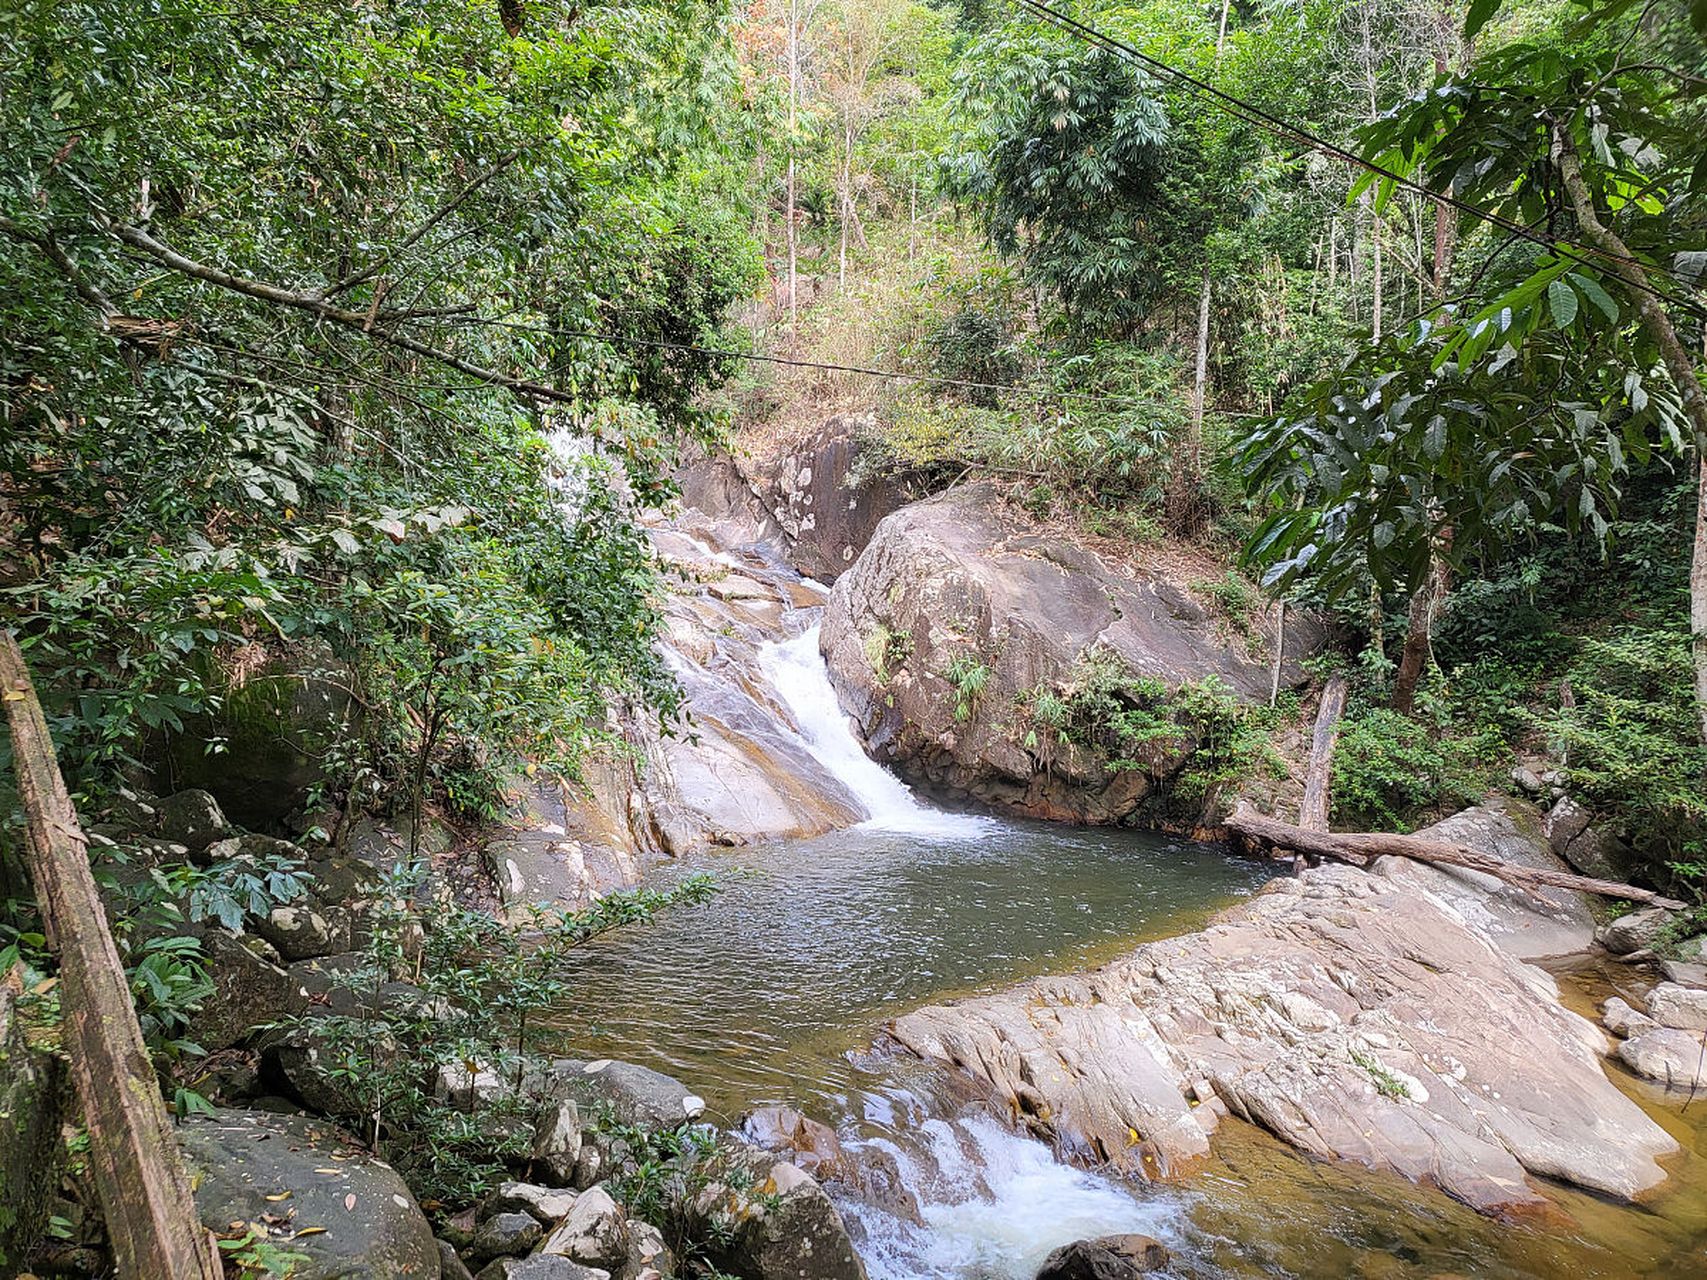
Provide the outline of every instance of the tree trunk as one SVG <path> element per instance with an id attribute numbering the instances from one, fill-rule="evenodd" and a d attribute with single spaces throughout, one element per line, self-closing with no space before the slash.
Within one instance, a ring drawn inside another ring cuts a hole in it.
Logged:
<path id="1" fill-rule="evenodd" d="M 1301 802 L 1299 826 L 1306 830 L 1325 832 L 1329 830 L 1331 768 L 1347 694 L 1347 680 L 1342 674 L 1335 674 L 1328 681 L 1323 690 L 1314 729 L 1304 794 Z"/>
<path id="2" fill-rule="evenodd" d="M 1693 430 L 1698 462 L 1697 516 L 1690 579 L 1690 621 L 1699 740 L 1707 745 L 1707 400 L 1693 359 L 1683 344 L 1660 298 L 1654 292 L 1623 239 L 1601 220 L 1581 170 L 1580 159 L 1567 129 L 1555 122 L 1553 157 L 1580 228 L 1589 241 L 1610 258 L 1608 269 L 1623 284 L 1626 295 L 1637 308 L 1644 328 L 1658 348 Z"/>
<path id="3" fill-rule="evenodd" d="M 1447 593 L 1448 581 L 1446 565 L 1437 555 L 1432 555 L 1428 576 L 1411 597 L 1405 639 L 1395 679 L 1391 702 L 1392 709 L 1408 716 L 1414 711 L 1415 693 L 1426 665 L 1430 649 L 1430 635 L 1434 618 Z"/>
<path id="4" fill-rule="evenodd" d="M 786 183 L 786 229 L 790 339 L 791 348 L 797 344 L 798 335 L 797 212 L 797 126 L 799 87 L 798 15 L 798 0 L 790 0 L 788 14 L 787 53 L 789 88 L 788 115 L 788 157 Z"/>
<path id="5" fill-rule="evenodd" d="M 1333 858 L 1361 866 L 1380 856 L 1398 856 L 1421 862 L 1461 867 L 1483 873 L 1532 892 L 1541 887 L 1557 887 L 1613 898 L 1646 903 L 1672 910 L 1684 910 L 1685 904 L 1637 886 L 1512 863 L 1462 844 L 1388 833 L 1331 833 L 1309 830 L 1256 814 L 1241 805 L 1225 822 L 1226 828 L 1259 845 L 1290 849 L 1317 856 Z"/>
<path id="6" fill-rule="evenodd" d="M 9 633 L 0 628 L 0 692 L 10 724 L 19 796 L 26 820 L 25 851 L 48 940 L 59 958 L 65 1046 L 89 1138 L 89 1160 L 118 1274 L 124 1280 L 217 1280 L 223 1273 L 211 1235 L 200 1224 L 172 1128 L 132 1004 L 128 984 L 89 865 L 87 842 L 58 767 L 44 715 L 33 689 L 21 651 Z"/>

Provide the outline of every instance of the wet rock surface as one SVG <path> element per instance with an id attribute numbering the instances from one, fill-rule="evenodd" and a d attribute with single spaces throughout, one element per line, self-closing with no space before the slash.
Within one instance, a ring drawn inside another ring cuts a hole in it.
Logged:
<path id="1" fill-rule="evenodd" d="M 1004 994 L 922 1009 L 893 1022 L 895 1038 L 921 1056 L 959 1066 L 987 1085 L 1021 1117 L 1077 1155 L 1156 1178 L 1183 1174 L 1202 1156 L 1224 1110 L 1254 1121 L 1313 1156 L 1346 1159 L 1432 1183 L 1483 1212 L 1539 1208 L 1543 1202 L 1526 1175 L 1554 1177 L 1627 1201 L 1658 1185 L 1666 1175 L 1657 1161 L 1677 1145 L 1605 1077 L 1605 1038 L 1595 1026 L 1560 1005 L 1553 979 L 1503 947 L 1526 954 L 1534 935 L 1506 917 L 1507 928 L 1493 933 L 1452 893 L 1440 893 L 1438 874 L 1396 859 L 1382 859 L 1369 871 L 1326 865 L 1277 882 L 1200 933 L 1153 943 L 1091 974 L 1036 981 Z M 1460 840 L 1501 823 L 1485 812 L 1458 823 Z"/>
<path id="2" fill-rule="evenodd" d="M 1169 1260 L 1168 1249 L 1151 1237 L 1135 1234 L 1127 1234 L 1073 1242 L 1054 1251 L 1047 1257 L 1037 1274 L 1036 1280 L 1127 1280 L 1165 1267 Z"/>

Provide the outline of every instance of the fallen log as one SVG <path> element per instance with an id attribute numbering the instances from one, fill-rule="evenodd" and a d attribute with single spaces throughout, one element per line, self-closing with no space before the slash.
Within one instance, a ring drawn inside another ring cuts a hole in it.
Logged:
<path id="1" fill-rule="evenodd" d="M 1485 874 L 1532 892 L 1542 887 L 1556 887 L 1652 905 L 1670 910 L 1684 910 L 1687 904 L 1633 885 L 1511 863 L 1463 844 L 1390 833 L 1335 833 L 1311 830 L 1260 815 L 1240 804 L 1224 823 L 1227 829 L 1256 844 L 1349 862 L 1360 866 L 1380 856 L 1398 856 L 1421 862 L 1461 867 Z"/>
<path id="2" fill-rule="evenodd" d="M 190 1185 L 132 1003 L 128 984 L 90 868 L 87 841 L 59 770 L 43 712 L 14 638 L 0 627 L 0 695 L 11 730 L 14 768 L 24 815 L 27 864 L 49 944 L 59 960 L 65 1048 L 89 1140 L 89 1161 L 120 1280 L 218 1280 L 223 1271 L 212 1236 L 200 1225 Z"/>

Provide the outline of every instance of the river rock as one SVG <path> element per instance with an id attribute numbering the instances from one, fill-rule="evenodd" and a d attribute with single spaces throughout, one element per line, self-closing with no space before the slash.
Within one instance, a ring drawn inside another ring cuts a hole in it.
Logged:
<path id="1" fill-rule="evenodd" d="M 843 1162 L 843 1151 L 835 1130 L 788 1107 L 767 1106 L 755 1109 L 742 1122 L 742 1134 L 756 1145 L 766 1150 L 785 1154 L 789 1160 L 819 1178 L 833 1176 Z"/>
<path id="2" fill-rule="evenodd" d="M 251 925 L 255 932 L 273 945 L 285 962 L 294 962 L 308 960 L 348 951 L 350 944 L 350 927 L 347 913 L 335 918 L 337 925 L 320 912 L 305 906 L 286 905 L 274 908 L 267 916 L 254 919 Z"/>
<path id="3" fill-rule="evenodd" d="M 585 1265 L 620 1270 L 628 1259 L 631 1243 L 627 1222 L 619 1206 L 602 1186 L 596 1186 L 579 1194 L 569 1213 L 541 1246 L 541 1253 L 563 1255 Z"/>
<path id="4" fill-rule="evenodd" d="M 583 1148 L 583 1136 L 578 1107 L 574 1100 L 566 1098 L 548 1104 L 543 1109 L 535 1131 L 532 1153 L 534 1161 L 543 1168 L 557 1186 L 574 1185 L 576 1167 Z"/>
<path id="5" fill-rule="evenodd" d="M 658 1228 L 639 1221 L 629 1221 L 630 1253 L 624 1274 L 638 1278 L 649 1270 L 654 1274 L 675 1275 L 676 1259 Z"/>
<path id="6" fill-rule="evenodd" d="M 1627 1038 L 1660 1025 L 1651 1018 L 1635 1009 L 1619 996 L 1608 997 L 1602 1007 L 1602 1020 L 1607 1029 L 1617 1036 Z"/>
<path id="7" fill-rule="evenodd" d="M 1586 896 L 1575 891 L 1549 886 L 1530 891 L 1467 868 L 1425 864 L 1384 857 L 1375 866 L 1377 873 L 1398 875 L 1436 895 L 1450 905 L 1469 926 L 1493 940 L 1503 951 L 1525 960 L 1576 953 L 1588 949 L 1595 937 L 1595 920 Z M 1532 804 L 1499 796 L 1416 832 L 1419 837 L 1466 845 L 1520 866 L 1567 873 L 1572 869 L 1550 849 L 1542 816 Z"/>
<path id="8" fill-rule="evenodd" d="M 1560 1005 L 1554 979 L 1503 950 L 1415 867 L 1388 859 L 1376 874 L 1336 864 L 1277 881 L 1197 934 L 1156 942 L 1090 974 L 1037 980 L 1007 993 L 918 1010 L 893 1022 L 894 1037 L 922 1056 L 959 1066 L 990 1087 L 1011 1112 L 1073 1153 L 1152 1178 L 1184 1174 L 1205 1154 L 1222 1105 L 1318 1157 L 1346 1159 L 1432 1183 L 1483 1212 L 1544 1206 L 1525 1173 L 1572 1182 L 1615 1198 L 1631 1200 L 1665 1179 L 1657 1158 L 1676 1149 L 1673 1140 L 1606 1079 L 1600 1060 L 1607 1041 L 1597 1027 Z M 1210 1081 L 1216 1102 L 1191 1106 L 1197 1080 Z"/>
<path id="9" fill-rule="evenodd" d="M 538 1087 L 541 1096 L 549 1101 L 574 1100 L 583 1111 L 609 1105 L 619 1122 L 653 1131 L 674 1129 L 703 1115 L 705 1102 L 672 1077 L 636 1064 L 608 1059 L 589 1061 L 554 1059 Z"/>
<path id="10" fill-rule="evenodd" d="M 585 1266 L 561 1255 L 538 1253 L 522 1259 L 510 1258 L 498 1259 L 480 1271 L 475 1280 L 611 1280 L 611 1273 L 603 1269 Z"/>
<path id="11" fill-rule="evenodd" d="M 1649 1016 L 1663 1026 L 1686 1031 L 1707 1031 L 1707 991 L 1686 987 L 1670 981 L 1658 985 L 1649 992 L 1646 998 Z"/>
<path id="12" fill-rule="evenodd" d="M 1159 1242 L 1150 1237 L 1134 1233 L 1074 1242 L 1050 1252 L 1037 1274 L 1036 1280 L 1125 1280 L 1166 1267 L 1170 1257 L 1168 1250 Z"/>
<path id="13" fill-rule="evenodd" d="M 684 501 L 715 518 L 736 524 L 750 540 L 779 536 L 788 559 L 799 571 L 829 583 L 850 566 L 867 544 L 881 519 L 907 503 L 909 496 L 900 482 L 884 477 L 856 476 L 861 437 L 875 428 L 875 414 L 864 412 L 831 417 L 817 428 L 787 440 L 760 455 L 697 454 L 678 472 Z"/>
<path id="14" fill-rule="evenodd" d="M 1594 938 L 1612 954 L 1623 955 L 1649 948 L 1657 942 L 1672 921 L 1672 913 L 1662 908 L 1650 908 L 1628 912 L 1600 927 Z"/>
<path id="15" fill-rule="evenodd" d="M 714 1246 L 713 1253 L 721 1268 L 752 1280 L 866 1280 L 866 1273 L 839 1212 L 815 1180 L 797 1166 L 739 1140 L 730 1140 L 726 1148 L 732 1161 L 748 1170 L 747 1186 L 710 1188 L 702 1197 L 704 1207 L 716 1213 L 726 1230 L 721 1233 L 728 1241 Z"/>
<path id="16" fill-rule="evenodd" d="M 1021 704 L 1037 687 L 1073 681 L 1092 653 L 1133 677 L 1153 677 L 1170 685 L 1215 676 L 1242 697 L 1267 700 L 1272 665 L 1266 652 L 1251 650 L 1205 609 L 1188 587 L 1157 566 L 1117 565 L 1031 526 L 986 485 L 971 485 L 910 505 L 884 519 L 855 565 L 834 584 L 822 625 L 822 646 L 834 684 L 873 752 L 925 789 L 1045 818 L 1114 823 L 1142 808 L 1157 778 L 1181 768 L 1185 754 L 1176 751 L 1144 770 L 1111 770 L 1100 751 L 1061 743 L 1047 753 L 1014 729 Z M 956 660 L 979 662 L 988 671 L 982 690 L 971 701 L 960 697 L 946 674 Z M 1313 624 L 1299 623 L 1287 645 L 1289 659 L 1302 658 L 1317 641 Z M 1286 666 L 1284 679 L 1299 678 L 1296 666 Z"/>
<path id="17" fill-rule="evenodd" d="M 440 1239 L 436 1241 L 440 1256 L 440 1280 L 474 1280 L 473 1274 L 452 1245 L 447 1241 Z"/>
<path id="18" fill-rule="evenodd" d="M 160 799 L 156 805 L 157 833 L 165 840 L 185 846 L 192 855 L 201 855 L 211 845 L 235 834 L 216 799 L 206 790 L 188 789 Z"/>
<path id="19" fill-rule="evenodd" d="M 505 1211 L 493 1214 L 480 1222 L 464 1252 L 472 1263 L 479 1265 L 500 1256 L 514 1257 L 525 1254 L 541 1239 L 542 1225 L 530 1212 Z"/>
<path id="20" fill-rule="evenodd" d="M 1707 1050 L 1702 1033 L 1661 1026 L 1641 1031 L 1618 1045 L 1617 1052 L 1620 1059 L 1638 1074 L 1676 1089 L 1695 1089 L 1707 1085 Z"/>
<path id="21" fill-rule="evenodd" d="M 303 1007 L 287 972 L 266 953 L 271 947 L 260 940 L 212 928 L 204 934 L 202 944 L 214 990 L 191 1019 L 191 1034 L 208 1053 L 231 1046 L 248 1037 L 255 1028 L 278 1020 Z"/>
<path id="22" fill-rule="evenodd" d="M 506 1212 L 519 1212 L 528 1213 L 543 1225 L 553 1225 L 568 1214 L 576 1199 L 576 1193 L 528 1183 L 507 1180 L 493 1190 L 479 1209 L 483 1218 Z"/>
<path id="23" fill-rule="evenodd" d="M 324 1230 L 292 1237 L 287 1248 L 307 1258 L 292 1274 L 295 1280 L 402 1280 L 439 1275 L 439 1248 L 432 1231 L 405 1184 L 390 1167 L 363 1154 L 355 1142 L 332 1125 L 303 1117 L 220 1109 L 211 1116 L 190 1116 L 177 1127 L 179 1143 L 193 1174 L 196 1204 L 204 1226 L 225 1233 L 232 1222 L 260 1221 L 268 1215 L 288 1217 L 296 1232 L 312 1226 Z"/>

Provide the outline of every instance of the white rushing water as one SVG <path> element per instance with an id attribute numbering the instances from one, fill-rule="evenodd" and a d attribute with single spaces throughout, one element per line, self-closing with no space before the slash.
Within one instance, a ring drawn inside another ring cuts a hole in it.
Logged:
<path id="1" fill-rule="evenodd" d="M 767 677 L 792 714 L 803 742 L 814 757 L 854 794 L 868 813 L 865 828 L 916 834 L 944 839 L 969 838 L 987 830 L 993 820 L 978 816 L 946 813 L 921 804 L 903 783 L 866 755 L 854 734 L 831 685 L 819 648 L 819 627 L 815 625 L 793 639 L 765 646 L 760 660 Z"/>
<path id="2" fill-rule="evenodd" d="M 1184 1211 L 1177 1197 L 1139 1199 L 1114 1181 L 1059 1163 L 1042 1143 L 1012 1132 L 988 1115 L 949 1120 L 929 1119 L 910 1135 L 913 1142 L 872 1141 L 892 1154 L 907 1186 L 917 1195 L 923 1225 L 852 1199 L 840 1199 L 840 1208 L 860 1228 L 862 1257 L 873 1280 L 945 1280 L 976 1277 L 1028 1280 L 1052 1249 L 1078 1239 L 1133 1232 L 1149 1235 L 1177 1249 L 1183 1242 Z"/>

